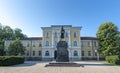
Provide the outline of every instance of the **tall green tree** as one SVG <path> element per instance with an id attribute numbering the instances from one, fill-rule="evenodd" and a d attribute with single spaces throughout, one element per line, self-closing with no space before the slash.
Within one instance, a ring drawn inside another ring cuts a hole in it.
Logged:
<path id="1" fill-rule="evenodd" d="M 25 38 L 27 36 L 23 34 L 21 29 L 17 28 L 14 30 L 15 34 L 14 35 L 15 37 L 20 39 L 21 38 Z"/>
<path id="2" fill-rule="evenodd" d="M 22 38 L 26 38 L 27 36 L 26 35 L 22 33 L 22 30 L 18 28 L 14 29 L 13 29 L 9 26 L 3 26 L 0 22 L 0 54 L 1 52 L 0 56 L 3 52 L 4 50 L 4 41 L 7 40 L 11 40 L 9 39 L 15 40 L 16 38 L 21 39 Z"/>
<path id="3" fill-rule="evenodd" d="M 111 22 L 107 22 L 102 24 L 101 24 L 97 32 L 97 36 L 99 44 L 98 49 L 99 52 L 105 56 L 117 55 L 120 54 L 120 43 L 119 45 L 120 41 L 120 36 L 117 26 L 114 26 L 116 25 Z"/>
<path id="4" fill-rule="evenodd" d="M 22 44 L 19 39 L 17 39 L 10 44 L 8 49 L 9 55 L 16 55 L 14 56 L 20 55 L 24 55 L 25 48 Z"/>

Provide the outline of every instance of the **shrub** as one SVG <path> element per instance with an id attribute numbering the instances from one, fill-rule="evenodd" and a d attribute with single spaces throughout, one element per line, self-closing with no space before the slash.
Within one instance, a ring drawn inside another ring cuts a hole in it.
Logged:
<path id="1" fill-rule="evenodd" d="M 115 55 L 116 56 L 106 56 L 106 60 L 108 63 L 115 64 L 120 64 L 120 60 L 119 56 Z"/>
<path id="2" fill-rule="evenodd" d="M 16 56 L 0 56 L 0 66 L 8 66 L 13 65 L 20 64 L 24 63 L 24 57 Z"/>

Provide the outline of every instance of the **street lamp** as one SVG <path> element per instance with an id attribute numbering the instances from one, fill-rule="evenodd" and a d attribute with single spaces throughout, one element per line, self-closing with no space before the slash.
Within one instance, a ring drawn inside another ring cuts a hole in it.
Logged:
<path id="1" fill-rule="evenodd" d="M 97 53 L 97 61 L 99 61 L 99 54 L 97 50 L 95 50 L 95 53 Z"/>

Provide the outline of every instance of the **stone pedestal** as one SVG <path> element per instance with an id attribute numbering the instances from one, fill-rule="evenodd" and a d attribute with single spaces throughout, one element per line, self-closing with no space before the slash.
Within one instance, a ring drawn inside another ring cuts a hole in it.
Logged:
<path id="1" fill-rule="evenodd" d="M 58 42 L 57 47 L 57 55 L 56 62 L 69 62 L 68 52 L 67 47 L 68 49 L 68 45 L 66 41 L 62 40 Z"/>

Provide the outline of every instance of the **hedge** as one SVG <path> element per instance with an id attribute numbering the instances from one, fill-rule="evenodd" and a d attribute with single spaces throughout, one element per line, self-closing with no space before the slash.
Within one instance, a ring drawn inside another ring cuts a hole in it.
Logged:
<path id="1" fill-rule="evenodd" d="M 113 56 L 106 56 L 106 61 L 111 64 L 120 64 L 120 57 L 117 55 Z"/>
<path id="2" fill-rule="evenodd" d="M 16 56 L 0 56 L 0 66 L 9 66 L 13 65 L 20 64 L 24 63 L 24 57 Z"/>

